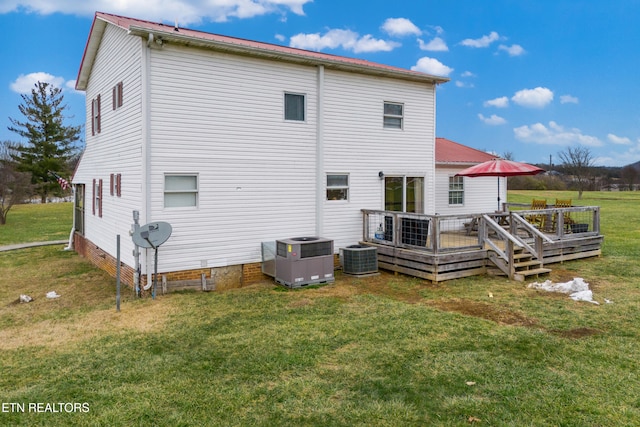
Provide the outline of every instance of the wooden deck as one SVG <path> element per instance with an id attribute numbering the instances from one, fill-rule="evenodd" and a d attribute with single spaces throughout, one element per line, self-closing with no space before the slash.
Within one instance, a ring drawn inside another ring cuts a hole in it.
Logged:
<path id="1" fill-rule="evenodd" d="M 545 223 L 555 225 L 541 230 L 526 220 L 528 212 L 524 211 L 457 216 L 423 215 L 384 211 L 363 210 L 363 238 L 361 244 L 377 247 L 379 268 L 406 274 L 436 282 L 471 276 L 497 272 L 516 280 L 549 272 L 552 264 L 584 258 L 600 256 L 603 239 L 599 229 L 599 207 L 581 207 L 579 208 L 553 209 L 535 213 L 547 215 L 550 220 Z M 572 223 L 580 224 L 579 228 L 563 224 L 563 218 L 575 218 Z"/>

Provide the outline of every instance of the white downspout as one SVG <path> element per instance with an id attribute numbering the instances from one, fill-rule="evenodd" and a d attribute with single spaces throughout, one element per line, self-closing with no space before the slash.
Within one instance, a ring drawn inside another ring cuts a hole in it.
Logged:
<path id="1" fill-rule="evenodd" d="M 318 65 L 317 76 L 317 106 L 316 129 L 316 222 L 316 236 L 322 236 L 324 232 L 324 197 L 325 183 L 324 158 L 324 135 L 323 110 L 324 88 L 324 65 Z"/>
<path id="2" fill-rule="evenodd" d="M 153 40 L 153 35 L 149 33 L 149 39 L 148 43 L 142 40 L 142 44 L 143 53 L 141 75 L 142 96 L 141 101 L 142 129 L 142 153 L 141 190 L 142 192 L 141 221 L 144 225 L 151 221 L 151 142 L 150 127 L 151 123 L 150 110 L 150 93 L 151 87 L 150 80 L 151 58 L 151 50 L 150 45 Z M 150 260 L 151 252 L 145 249 L 145 256 L 141 257 L 141 274 L 146 274 L 147 278 L 147 285 L 143 288 L 147 290 L 151 287 L 152 279 L 152 272 L 149 267 L 153 264 Z"/>

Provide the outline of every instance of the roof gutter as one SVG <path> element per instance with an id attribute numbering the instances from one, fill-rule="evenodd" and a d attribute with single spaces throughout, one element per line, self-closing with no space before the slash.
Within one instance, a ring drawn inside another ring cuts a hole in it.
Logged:
<path id="1" fill-rule="evenodd" d="M 217 51 L 261 58 L 314 66 L 322 65 L 326 68 L 353 72 L 384 77 L 389 77 L 433 84 L 439 84 L 449 82 L 448 78 L 436 76 L 399 68 L 387 68 L 380 66 L 355 64 L 342 61 L 337 57 L 333 59 L 329 57 L 323 58 L 316 58 L 290 52 L 271 50 L 261 47 L 255 47 L 214 40 L 209 40 L 182 34 L 178 32 L 165 32 L 134 25 L 129 28 L 129 34 L 139 36 L 149 40 L 150 33 L 155 40 L 161 39 L 163 44 L 170 42 L 182 45 L 205 48 Z"/>

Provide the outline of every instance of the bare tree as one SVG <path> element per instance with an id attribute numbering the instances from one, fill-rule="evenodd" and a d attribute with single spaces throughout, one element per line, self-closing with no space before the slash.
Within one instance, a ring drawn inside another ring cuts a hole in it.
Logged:
<path id="1" fill-rule="evenodd" d="M 620 172 L 622 180 L 627 184 L 630 191 L 633 190 L 635 184 L 638 178 L 638 170 L 632 165 L 628 165 L 623 167 Z"/>
<path id="2" fill-rule="evenodd" d="M 32 186 L 30 182 L 31 178 L 30 174 L 18 171 L 14 162 L 12 162 L 10 157 L 11 145 L 7 140 L 0 144 L 0 225 L 6 225 L 8 212 L 16 204 L 22 203 L 31 193 Z"/>
<path id="3" fill-rule="evenodd" d="M 566 172 L 572 177 L 572 181 L 578 189 L 578 199 L 582 199 L 583 192 L 589 185 L 592 173 L 592 168 L 594 161 L 593 155 L 589 149 L 585 147 L 567 147 L 567 149 L 558 153 L 559 157 L 563 163 L 563 166 Z"/>

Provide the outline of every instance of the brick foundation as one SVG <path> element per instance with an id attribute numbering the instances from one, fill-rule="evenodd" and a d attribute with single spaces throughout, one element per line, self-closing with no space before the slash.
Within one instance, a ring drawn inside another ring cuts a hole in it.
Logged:
<path id="1" fill-rule="evenodd" d="M 158 276 L 165 276 L 168 282 L 194 280 L 200 280 L 204 273 L 206 279 L 214 279 L 217 290 L 236 288 L 266 280 L 272 279 L 262 273 L 261 262 L 235 266 L 208 268 L 170 272 L 160 272 Z M 74 234 L 74 248 L 77 253 L 88 260 L 97 267 L 105 271 L 114 278 L 116 277 L 116 259 L 78 233 Z M 134 280 L 134 268 L 121 262 L 121 282 L 126 285 L 133 286 Z M 141 286 L 145 285 L 147 278 L 145 274 L 141 278 Z"/>

